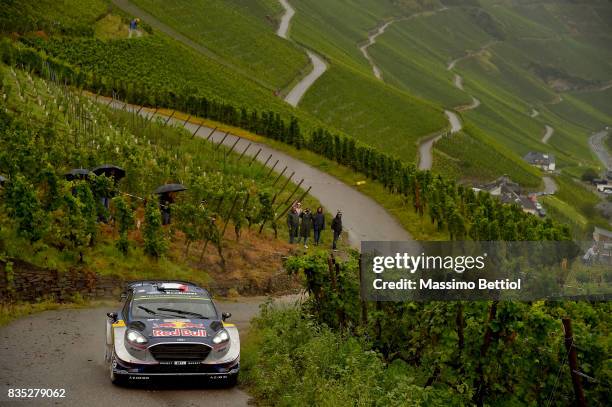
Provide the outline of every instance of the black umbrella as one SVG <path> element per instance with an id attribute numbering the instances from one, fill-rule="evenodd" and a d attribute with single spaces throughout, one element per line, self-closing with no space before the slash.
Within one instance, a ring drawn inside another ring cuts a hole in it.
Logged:
<path id="1" fill-rule="evenodd" d="M 105 164 L 96 167 L 91 170 L 95 175 L 104 175 L 108 177 L 113 177 L 117 182 L 125 176 L 126 172 L 123 168 L 113 165 L 109 164 Z"/>
<path id="2" fill-rule="evenodd" d="M 184 185 L 176 183 L 172 183 L 170 184 L 166 184 L 159 187 L 153 192 L 156 194 L 162 194 L 174 192 L 178 192 L 187 190 L 187 189 Z"/>
<path id="3" fill-rule="evenodd" d="M 84 180 L 88 178 L 90 171 L 87 169 L 81 168 L 77 168 L 71 170 L 64 175 L 66 179 L 66 180 L 70 181 L 77 180 Z"/>

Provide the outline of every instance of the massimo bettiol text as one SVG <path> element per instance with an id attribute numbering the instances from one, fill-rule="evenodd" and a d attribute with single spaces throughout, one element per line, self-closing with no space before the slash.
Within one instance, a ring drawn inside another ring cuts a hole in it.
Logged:
<path id="1" fill-rule="evenodd" d="M 385 242 L 363 241 L 360 269 L 361 295 L 364 300 L 382 301 L 481 300 L 512 300 L 529 301 L 561 298 L 608 299 L 611 294 L 609 279 L 604 275 L 611 265 L 584 261 L 584 253 L 588 251 L 590 242 L 505 242 L 501 241 L 487 242 L 462 241 L 428 242 L 411 241 L 401 242 Z"/>

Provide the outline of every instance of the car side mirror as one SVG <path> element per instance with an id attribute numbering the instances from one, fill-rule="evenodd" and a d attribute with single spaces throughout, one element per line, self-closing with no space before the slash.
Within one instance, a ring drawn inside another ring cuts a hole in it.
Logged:
<path id="1" fill-rule="evenodd" d="M 230 318 L 232 315 L 231 313 L 227 312 L 223 312 L 222 315 L 222 320 L 225 321 L 225 320 Z"/>
<path id="2" fill-rule="evenodd" d="M 106 314 L 109 319 L 112 320 L 113 323 L 117 321 L 118 316 L 117 312 L 110 312 Z"/>

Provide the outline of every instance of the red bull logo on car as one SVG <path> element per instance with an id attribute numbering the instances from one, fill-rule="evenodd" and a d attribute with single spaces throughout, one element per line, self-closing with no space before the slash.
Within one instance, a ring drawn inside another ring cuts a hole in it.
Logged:
<path id="1" fill-rule="evenodd" d="M 203 329 L 189 329 L 178 328 L 174 329 L 152 329 L 152 336 L 155 337 L 207 337 L 207 332 Z"/>

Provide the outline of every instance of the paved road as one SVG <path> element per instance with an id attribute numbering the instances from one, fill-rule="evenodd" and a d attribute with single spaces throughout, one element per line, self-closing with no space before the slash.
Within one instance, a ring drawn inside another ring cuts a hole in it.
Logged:
<path id="1" fill-rule="evenodd" d="M 432 152 L 434 143 L 440 139 L 443 135 L 442 134 L 423 140 L 419 146 L 419 157 L 418 168 L 421 170 L 431 170 L 433 163 L 433 154 Z M 455 112 L 449 110 L 445 110 L 445 113 L 448 119 L 450 126 L 450 133 L 452 134 L 461 131 L 462 127 L 461 121 Z"/>
<path id="2" fill-rule="evenodd" d="M 558 188 L 558 187 L 554 179 L 548 176 L 543 176 L 545 177 L 542 177 L 544 184 L 544 191 L 542 191 L 546 194 L 555 194 Z"/>
<path id="3" fill-rule="evenodd" d="M 606 136 L 608 132 L 604 130 L 599 132 L 592 135 L 589 139 L 589 145 L 592 150 L 602 163 L 608 171 L 612 170 L 612 157 L 604 143 Z"/>
<path id="4" fill-rule="evenodd" d="M 0 329 L 1 344 L 0 349 L 0 406 L 55 405 L 96 407 L 121 406 L 141 406 L 145 407 L 166 406 L 196 406 L 211 405 L 223 407 L 248 406 L 249 396 L 239 388 L 222 389 L 185 382 L 164 386 L 143 386 L 127 388 L 113 386 L 110 382 L 104 363 L 104 341 L 105 313 L 115 309 L 95 308 L 75 310 L 49 311 L 20 319 Z M 250 321 L 257 313 L 265 297 L 241 298 L 239 302 L 217 302 L 221 312 L 232 312 L 231 322 L 237 325 L 242 334 L 246 331 Z M 66 392 L 66 398 L 52 401 L 17 400 L 7 401 L 7 388 L 63 388 Z M 291 302 L 297 297 L 288 297 L 282 302 Z"/>
<path id="5" fill-rule="evenodd" d="M 541 142 L 545 144 L 548 142 L 548 141 L 552 136 L 554 132 L 554 128 L 549 125 L 545 125 L 545 132 L 542 138 Z"/>
<path id="6" fill-rule="evenodd" d="M 286 102 L 295 107 L 297 106 L 304 95 L 308 90 L 327 69 L 327 65 L 322 57 L 310 50 L 306 50 L 308 56 L 313 66 L 312 71 L 298 82 L 285 97 Z M 285 10 L 285 11 L 278 29 L 276 35 L 289 40 L 288 34 L 291 20 L 295 13 L 293 7 L 289 4 L 287 0 L 278 0 Z"/>
<path id="7" fill-rule="evenodd" d="M 364 56 L 369 62 L 371 64 L 374 76 L 378 79 L 382 81 L 382 73 L 369 54 L 367 50 L 372 45 L 376 43 L 376 38 L 384 33 L 387 27 L 392 24 L 396 20 L 392 20 L 386 22 L 373 32 L 369 35 L 367 43 L 361 46 L 360 50 Z"/>
<path id="8" fill-rule="evenodd" d="M 347 231 L 350 245 L 359 249 L 361 240 L 377 240 L 381 241 L 398 240 L 403 241 L 412 239 L 406 230 L 378 203 L 360 192 L 328 174 L 264 144 L 258 143 L 233 135 L 228 135 L 223 142 L 226 146 L 232 146 L 237 141 L 234 151 L 241 152 L 251 143 L 244 155 L 252 157 L 261 149 L 256 159 L 263 163 L 267 161 L 267 166 L 273 166 L 278 159 L 275 169 L 281 171 L 286 166 L 286 175 L 295 172 L 293 179 L 298 181 L 304 179 L 303 187 L 312 187 L 310 194 L 318 199 L 327 210 L 335 214 L 338 209 L 343 211 L 343 226 Z M 225 133 L 217 130 L 209 139 L 219 144 L 224 137 Z M 205 138 L 209 136 L 212 129 L 205 127 L 201 127 L 196 135 Z M 192 123 L 188 123 L 184 126 L 192 133 L 199 127 Z M 147 117 L 152 114 L 151 109 L 142 109 L 140 114 Z M 139 110 L 139 106 L 127 105 L 126 109 L 133 111 Z M 115 101 L 112 105 L 118 108 L 123 107 L 123 102 Z M 171 119 L 174 124 L 183 125 L 183 120 Z M 271 154 L 272 158 L 268 159 Z"/>

